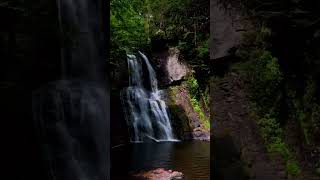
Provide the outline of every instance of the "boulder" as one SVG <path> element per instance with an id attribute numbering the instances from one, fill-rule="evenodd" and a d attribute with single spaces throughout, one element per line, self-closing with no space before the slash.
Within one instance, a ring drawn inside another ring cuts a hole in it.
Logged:
<path id="1" fill-rule="evenodd" d="M 155 56 L 158 66 L 161 72 L 161 75 L 163 75 L 160 79 L 161 82 L 166 85 L 174 84 L 176 82 L 183 80 L 184 77 L 188 74 L 189 70 L 186 64 L 179 59 L 180 51 L 176 48 L 169 48 L 169 49 L 156 55 Z"/>
<path id="2" fill-rule="evenodd" d="M 159 168 L 148 171 L 139 173 L 133 176 L 139 179 L 154 180 L 177 180 L 184 179 L 184 177 L 183 173 L 176 171 L 170 170 L 166 170 L 162 168 Z"/>

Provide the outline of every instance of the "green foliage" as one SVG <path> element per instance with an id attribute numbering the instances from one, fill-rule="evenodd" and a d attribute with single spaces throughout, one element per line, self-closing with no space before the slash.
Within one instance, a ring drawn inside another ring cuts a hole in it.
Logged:
<path id="1" fill-rule="evenodd" d="M 319 146 L 320 138 L 320 119 L 319 87 L 320 64 L 319 41 L 320 37 L 319 18 L 319 9 L 320 5 L 317 1 L 295 0 L 282 1 L 272 0 L 244 0 L 242 4 L 248 15 L 257 21 L 256 25 L 263 24 L 258 32 L 247 34 L 244 38 L 243 44 L 238 51 L 237 54 L 241 61 L 234 69 L 240 71 L 247 76 L 251 83 L 250 89 L 253 90 L 253 100 L 258 106 L 260 116 L 263 117 L 267 114 L 271 114 L 274 119 L 271 119 L 268 125 L 272 129 L 276 123 L 280 122 L 284 125 L 289 120 L 293 123 L 300 125 L 301 133 L 307 144 Z M 288 147 L 280 141 L 271 142 L 270 147 L 272 151 L 280 152 L 284 157 L 288 156 Z M 290 155 L 287 163 L 287 171 L 291 174 L 299 174 L 299 169 L 295 161 L 290 160 Z M 281 71 L 278 71 L 279 67 L 277 60 L 270 56 L 277 54 L 281 62 Z M 221 1 L 226 5 L 237 1 L 233 0 Z M 257 64 L 257 58 L 269 63 Z M 273 51 L 270 55 L 262 52 L 271 50 L 271 46 Z M 265 135 L 270 137 L 270 130 L 265 130 Z M 269 39 L 272 40 L 273 44 L 269 43 Z"/>
<path id="2" fill-rule="evenodd" d="M 190 98 L 191 103 L 194 110 L 199 116 L 200 121 L 201 120 L 204 125 L 206 129 L 210 129 L 210 121 L 209 119 L 205 114 L 200 105 L 199 101 L 195 98 Z"/>
<path id="3" fill-rule="evenodd" d="M 205 106 L 205 108 L 209 110 L 210 106 L 209 108 L 210 102 L 210 93 L 209 95 L 210 91 L 209 93 L 209 87 L 205 87 L 207 88 L 204 90 L 205 91 L 201 93 L 201 96 Z"/>
<path id="4" fill-rule="evenodd" d="M 272 114 L 277 113 L 279 102 L 281 97 L 281 93 L 280 89 L 283 78 L 283 74 L 281 70 L 277 58 L 273 56 L 271 52 L 265 49 L 268 47 L 267 39 L 271 36 L 271 30 L 263 25 L 258 32 L 245 34 L 242 45 L 237 51 L 235 55 L 241 59 L 240 63 L 233 67 L 233 71 L 234 70 L 238 71 L 249 80 L 250 84 L 250 88 L 252 96 L 252 100 L 256 102 L 259 110 L 261 114 Z"/>
<path id="5" fill-rule="evenodd" d="M 156 0 L 154 1 L 150 1 L 148 5 L 149 8 L 148 11 L 152 16 L 150 19 L 150 24 L 151 32 L 155 32 L 159 30 L 164 31 L 167 39 L 173 39 L 177 38 L 181 40 L 191 38 L 195 44 L 196 37 L 200 37 L 204 32 L 208 32 L 209 12 L 208 1 L 204 0 L 178 0 L 174 1 L 170 0 Z M 199 35 L 195 34 L 199 32 Z"/>
<path id="6" fill-rule="evenodd" d="M 156 51 L 161 51 L 169 46 L 177 46 L 181 53 L 179 57 L 192 66 L 196 72 L 196 77 L 205 77 L 205 74 L 208 74 L 208 67 L 206 63 L 209 58 L 209 50 L 208 46 L 209 32 L 209 1 L 205 0 L 156 0 L 152 1 L 148 0 L 111 0 L 110 37 L 110 58 L 111 64 L 117 68 L 123 59 L 125 53 L 139 49 L 144 49 Z M 201 71 L 200 75 L 197 73 Z"/>
<path id="7" fill-rule="evenodd" d="M 304 134 L 305 142 L 308 144 L 317 140 L 319 140 L 318 138 L 320 134 L 320 107 L 318 101 L 317 103 L 316 94 L 316 85 L 314 80 L 310 79 L 309 79 L 305 88 L 304 93 L 302 97 L 298 96 L 296 92 L 291 92 L 290 96 L 291 102 L 291 107 L 290 107 L 294 118 L 298 120 L 303 136 Z"/>
<path id="8" fill-rule="evenodd" d="M 298 176 L 301 172 L 301 170 L 297 162 L 293 160 L 288 160 L 286 164 L 286 171 L 290 174 L 294 176 Z"/>
<path id="9" fill-rule="evenodd" d="M 272 56 L 271 52 L 266 50 L 268 46 L 267 40 L 272 31 L 264 26 L 262 26 L 259 32 L 255 33 L 246 34 L 242 47 L 235 53 L 242 61 L 234 67 L 233 70 L 239 71 L 241 74 L 249 79 L 249 84 L 252 100 L 257 106 L 258 113 L 261 118 L 257 121 L 260 133 L 266 144 L 268 152 L 280 154 L 286 163 L 286 170 L 288 174 L 296 176 L 300 173 L 300 169 L 288 147 L 283 140 L 283 131 L 279 123 L 279 118 L 278 114 L 280 101 L 282 96 L 281 95 L 280 87 L 283 80 L 283 76 L 279 66 L 278 59 Z"/>
<path id="10" fill-rule="evenodd" d="M 168 46 L 177 46 L 181 53 L 180 57 L 186 61 L 192 66 L 195 71 L 198 78 L 207 77 L 197 73 L 201 71 L 203 75 L 208 73 L 208 68 L 205 63 L 209 58 L 209 49 L 208 45 L 209 33 L 209 1 L 205 0 L 156 0 L 152 1 L 148 0 L 111 0 L 110 37 L 111 37 L 110 44 L 111 49 L 110 54 L 110 63 L 117 69 L 125 59 L 125 54 L 136 49 L 147 48 L 151 46 L 153 51 L 161 51 Z M 200 86 L 203 81 L 199 83 L 196 78 L 192 76 L 187 82 L 187 86 L 189 90 L 192 105 L 207 127 L 209 126 L 209 121 L 202 109 L 201 110 L 200 99 L 201 97 L 204 103 L 207 108 L 209 102 L 208 91 L 204 88 L 202 93 Z"/>
<path id="11" fill-rule="evenodd" d="M 268 48 L 267 38 L 271 35 L 275 43 L 273 48 L 282 59 L 281 60 L 283 65 L 282 70 L 283 78 L 283 82 L 291 85 L 287 88 L 286 92 L 289 97 L 285 102 L 289 102 L 291 116 L 300 124 L 302 134 L 304 134 L 305 142 L 309 144 L 319 142 L 320 133 L 319 130 L 319 100 L 315 91 L 320 88 L 318 79 L 320 74 L 320 67 L 319 58 L 320 60 L 319 45 L 320 32 L 319 23 L 319 11 L 320 5 L 318 1 L 296 0 L 279 1 L 273 0 L 245 0 L 243 4 L 249 15 L 263 24 L 273 28 L 273 30 L 261 28 L 258 36 L 251 36 L 245 40 L 250 42 L 255 41 L 256 47 Z M 227 0 L 222 3 L 227 4 L 235 0 Z M 294 96 L 290 93 L 295 92 Z"/>
<path id="12" fill-rule="evenodd" d="M 178 0 L 174 1 L 170 0 L 156 0 L 151 2 L 150 1 L 149 10 L 150 14 L 152 14 L 152 18 L 150 18 L 150 29 L 153 49 L 158 50 L 162 50 L 162 45 L 165 49 L 168 46 L 177 46 L 181 53 L 180 58 L 187 62 L 193 69 L 201 85 L 205 81 L 205 77 L 208 75 L 209 69 L 208 63 L 209 53 L 208 41 L 210 32 L 209 31 L 209 1 L 205 0 Z M 163 34 L 160 41 L 157 34 L 160 30 Z"/>
<path id="13" fill-rule="evenodd" d="M 288 149 L 287 145 L 279 138 L 273 138 L 275 139 L 274 142 L 270 143 L 268 146 L 268 151 L 272 153 L 279 153 L 285 161 L 288 161 L 289 160 L 290 152 Z"/>
<path id="14" fill-rule="evenodd" d="M 191 104 L 195 112 L 199 115 L 199 119 L 201 120 L 204 125 L 206 129 L 210 129 L 210 120 L 205 113 L 203 109 L 208 107 L 201 107 L 200 102 L 200 98 L 201 96 L 205 106 L 209 106 L 209 90 L 208 88 L 203 92 L 200 91 L 199 86 L 197 79 L 196 80 L 194 76 L 190 76 L 186 81 L 185 83 L 189 93 L 190 99 Z"/>
<path id="15" fill-rule="evenodd" d="M 268 114 L 262 118 L 258 120 L 258 124 L 260 131 L 261 135 L 266 143 L 268 152 L 273 153 L 279 153 L 285 161 L 286 163 L 286 170 L 288 174 L 295 176 L 299 175 L 301 170 L 298 164 L 289 149 L 287 145 L 282 141 L 283 132 L 279 124 L 275 118 Z"/>
<path id="16" fill-rule="evenodd" d="M 117 66 L 120 60 L 125 62 L 125 54 L 133 50 L 142 48 L 147 46 L 149 41 L 148 39 L 148 35 L 146 30 L 147 22 L 144 11 L 145 11 L 145 1 L 133 0 L 112 0 L 110 3 L 110 61 L 111 65 Z"/>
<path id="17" fill-rule="evenodd" d="M 196 49 L 197 53 L 197 57 L 200 59 L 205 59 L 209 57 L 209 39 L 208 39 L 206 40 L 205 40 L 202 42 L 201 43 Z"/>
<path id="18" fill-rule="evenodd" d="M 283 132 L 279 125 L 279 124 L 276 119 L 272 117 L 268 114 L 264 117 L 258 120 L 258 122 L 257 122 L 260 128 L 261 132 L 263 138 L 269 142 L 275 142 L 277 141 L 279 137 L 281 137 Z"/>
<path id="19" fill-rule="evenodd" d="M 188 88 L 189 92 L 191 96 L 191 98 L 197 98 L 199 95 L 199 86 L 197 81 L 198 80 L 193 77 L 195 76 L 192 76 L 188 78 L 186 82 L 186 84 Z"/>
<path id="20" fill-rule="evenodd" d="M 262 104 L 269 100 L 271 96 L 272 97 L 276 94 L 282 79 L 282 74 L 280 70 L 277 58 L 273 57 L 269 51 L 266 51 L 262 49 L 258 49 L 248 52 L 250 54 L 248 58 L 250 67 L 251 68 L 248 72 L 248 77 L 251 77 L 251 87 L 253 91 L 256 100 L 260 101 L 261 103 Z"/>
<path id="21" fill-rule="evenodd" d="M 191 95 L 189 88 L 191 86 L 186 85 L 189 91 L 189 94 L 190 102 L 194 111 L 198 114 L 200 120 L 206 129 L 210 129 L 210 120 L 205 113 L 199 102 L 195 97 Z M 174 86 L 169 88 L 169 96 L 172 98 L 176 97 L 178 89 L 178 86 Z M 180 116 L 182 116 L 180 110 L 179 113 L 176 111 L 180 109 L 175 108 L 171 108 L 173 107 L 169 105 L 172 111 L 174 111 L 175 114 L 178 114 L 180 113 Z M 197 84 L 196 79 L 192 78 L 193 84 L 192 82 L 193 88 L 197 87 Z M 182 120 L 185 122 L 187 122 L 187 120 L 185 119 Z M 183 113 L 185 113 L 184 111 Z"/>

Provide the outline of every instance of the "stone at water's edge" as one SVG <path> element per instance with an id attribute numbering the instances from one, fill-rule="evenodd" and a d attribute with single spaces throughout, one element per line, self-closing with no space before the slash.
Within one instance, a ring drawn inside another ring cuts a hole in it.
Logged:
<path id="1" fill-rule="evenodd" d="M 206 130 L 202 128 L 196 128 L 194 129 L 190 132 L 185 132 L 184 135 L 184 140 L 193 140 L 206 141 L 210 141 L 210 131 Z"/>
<path id="2" fill-rule="evenodd" d="M 193 139 L 195 140 L 210 141 L 210 132 L 205 130 L 201 128 L 195 128 L 192 133 Z"/>
<path id="3" fill-rule="evenodd" d="M 179 180 L 184 179 L 184 177 L 183 173 L 177 171 L 167 170 L 166 170 L 162 168 L 158 168 L 158 169 L 151 170 L 146 172 L 139 173 L 134 175 L 134 177 L 149 180 Z"/>

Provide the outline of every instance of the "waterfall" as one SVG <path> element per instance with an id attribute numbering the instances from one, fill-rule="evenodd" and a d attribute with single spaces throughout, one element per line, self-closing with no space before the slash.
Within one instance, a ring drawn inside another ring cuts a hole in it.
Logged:
<path id="1" fill-rule="evenodd" d="M 101 79 L 105 77 L 105 72 L 103 69 L 103 61 L 96 61 L 99 59 L 104 58 L 104 50 L 102 45 L 103 43 L 101 37 L 103 37 L 102 24 L 102 15 L 99 2 L 98 1 L 80 0 L 57 0 L 60 31 L 62 35 L 61 60 L 62 78 L 77 78 L 93 80 Z"/>
<path id="2" fill-rule="evenodd" d="M 39 131 L 39 136 L 43 145 L 44 155 L 47 161 L 49 178 L 47 179 L 54 180 L 66 179 L 71 180 L 103 180 L 107 179 L 108 168 L 107 167 L 108 160 L 107 154 L 108 150 L 107 141 L 107 101 L 105 88 L 97 83 L 77 81 L 70 81 L 63 80 L 50 83 L 43 87 L 33 92 L 33 114 L 37 130 Z"/>
<path id="3" fill-rule="evenodd" d="M 126 112 L 126 117 L 129 127 L 130 134 L 130 138 L 132 142 L 141 142 L 146 140 L 163 141 L 176 141 L 174 138 L 166 104 L 163 100 L 161 95 L 162 91 L 158 89 L 158 83 L 155 72 L 150 63 L 148 59 L 143 53 L 139 52 L 139 56 L 131 55 L 127 55 L 127 59 L 129 72 L 129 86 L 121 92 L 121 95 L 124 108 Z"/>
<path id="4" fill-rule="evenodd" d="M 109 104 L 109 100 L 107 84 L 107 74 L 104 69 L 106 62 L 104 55 L 103 38 L 101 12 L 99 1 L 81 0 L 57 0 L 59 20 L 60 24 L 62 46 L 61 53 L 61 65 L 62 69 L 61 80 L 54 81 L 44 85 L 33 92 L 33 115 L 36 128 L 38 131 L 40 142 L 43 146 L 43 155 L 46 159 L 48 174 L 50 180 L 104 180 L 108 179 L 110 172 L 108 167 L 109 161 L 109 143 L 107 138 L 109 134 L 109 116 L 108 112 Z"/>

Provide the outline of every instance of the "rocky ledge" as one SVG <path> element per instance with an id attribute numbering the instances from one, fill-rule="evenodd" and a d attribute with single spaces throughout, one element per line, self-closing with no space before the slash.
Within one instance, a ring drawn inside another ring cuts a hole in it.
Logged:
<path id="1" fill-rule="evenodd" d="M 195 140 L 206 141 L 210 141 L 210 132 L 200 127 L 193 129 L 193 131 L 191 132 L 186 132 L 184 136 L 184 139 L 187 140 Z"/>
<path id="2" fill-rule="evenodd" d="M 156 169 L 144 172 L 139 173 L 134 175 L 134 177 L 138 179 L 151 180 L 180 180 L 184 179 L 184 177 L 183 173 L 177 171 L 167 170 L 166 170 L 162 168 L 157 168 L 159 169 Z"/>

